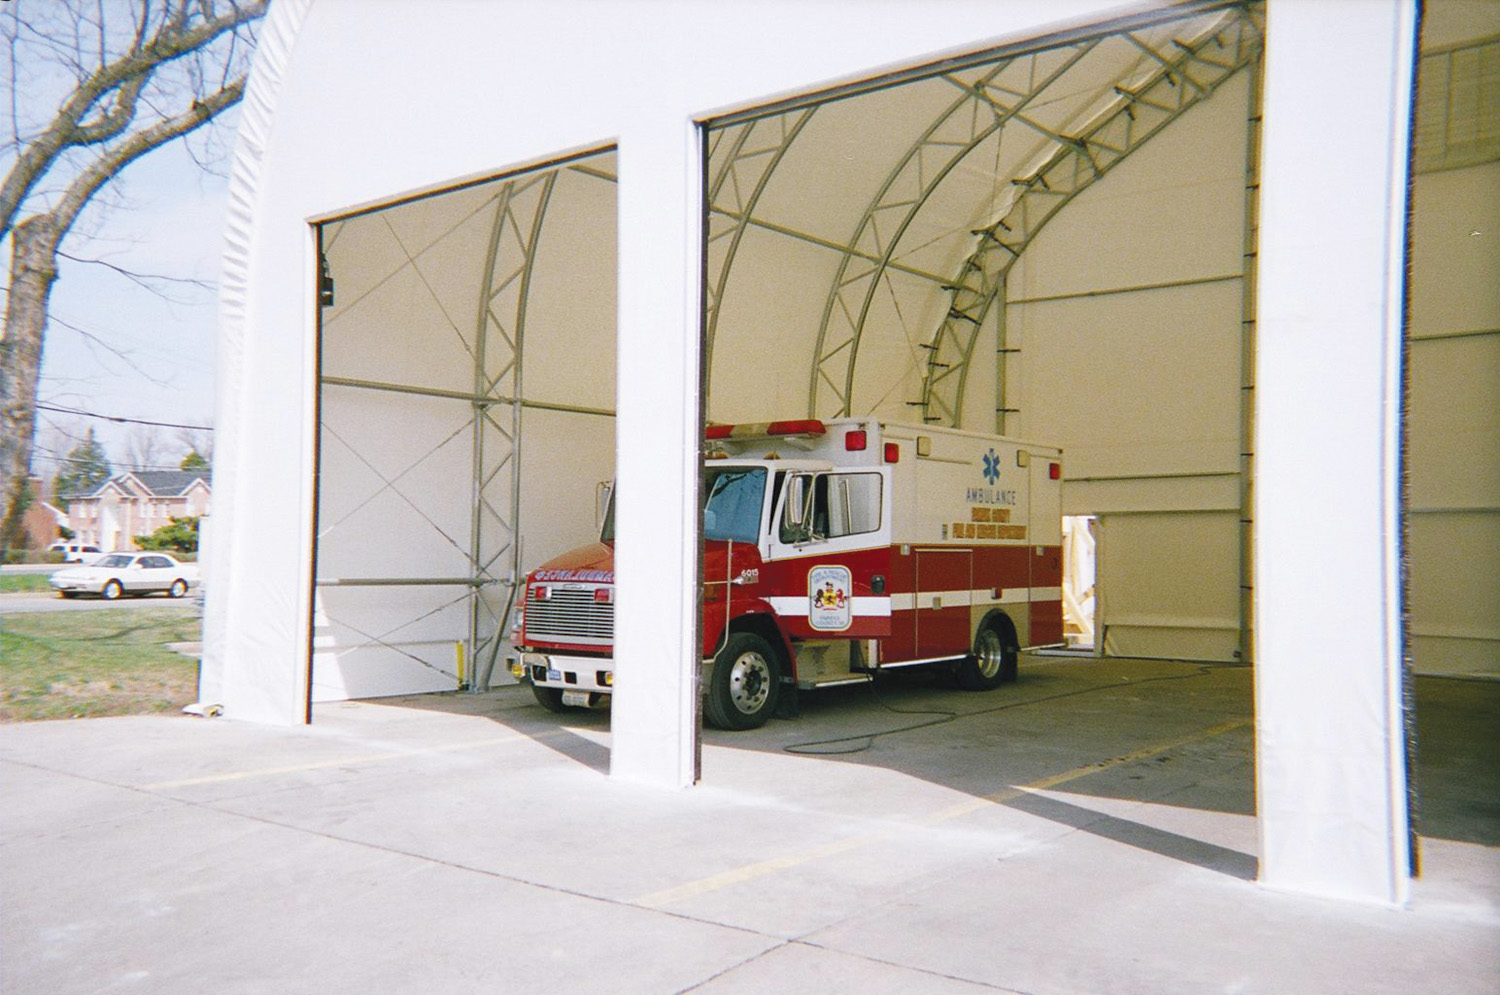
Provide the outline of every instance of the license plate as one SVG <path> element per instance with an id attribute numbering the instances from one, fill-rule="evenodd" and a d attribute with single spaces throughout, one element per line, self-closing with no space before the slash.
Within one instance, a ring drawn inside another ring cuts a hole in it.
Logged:
<path id="1" fill-rule="evenodd" d="M 567 706 L 584 707 L 588 707 L 590 695 L 588 692 L 572 691 L 562 691 L 562 703 Z"/>
<path id="2" fill-rule="evenodd" d="M 547 680 L 552 681 L 562 681 L 562 671 L 555 669 L 549 669 L 547 672 Z"/>

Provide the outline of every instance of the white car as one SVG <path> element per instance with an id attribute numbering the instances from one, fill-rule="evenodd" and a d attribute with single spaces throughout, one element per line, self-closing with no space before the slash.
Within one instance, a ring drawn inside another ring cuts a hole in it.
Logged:
<path id="1" fill-rule="evenodd" d="M 55 571 L 48 580 L 61 597 L 69 598 L 84 594 L 96 594 L 107 600 L 113 600 L 125 594 L 136 595 L 163 592 L 174 598 L 182 598 L 199 581 L 197 565 L 180 563 L 168 554 L 158 552 L 108 553 L 87 565 Z"/>
<path id="2" fill-rule="evenodd" d="M 63 552 L 65 562 L 88 562 L 103 553 L 97 545 L 77 543 L 71 543 L 59 541 L 51 544 L 48 548 L 49 552 Z"/>

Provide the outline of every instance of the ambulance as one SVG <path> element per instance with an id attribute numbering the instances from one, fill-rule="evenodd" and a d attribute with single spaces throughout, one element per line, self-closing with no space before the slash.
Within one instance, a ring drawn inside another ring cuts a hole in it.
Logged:
<path id="1" fill-rule="evenodd" d="M 963 431 L 854 418 L 708 426 L 702 482 L 702 700 L 704 719 L 718 729 L 758 728 L 805 690 L 870 680 L 881 671 L 917 666 L 943 669 L 962 688 L 981 691 L 1015 680 L 1020 650 L 1063 644 L 1060 497 L 1063 453 L 1056 447 Z M 511 669 L 551 711 L 601 705 L 614 686 L 612 647 L 615 596 L 612 499 L 597 542 L 562 555 L 529 574 L 513 627 Z"/>

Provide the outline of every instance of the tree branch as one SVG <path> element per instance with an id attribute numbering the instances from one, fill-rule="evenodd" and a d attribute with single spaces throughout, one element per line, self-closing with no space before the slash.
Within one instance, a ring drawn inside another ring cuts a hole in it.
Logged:
<path id="1" fill-rule="evenodd" d="M 203 100 L 195 100 L 188 110 L 159 122 L 135 134 L 118 146 L 108 151 L 83 171 L 70 185 L 59 204 L 49 214 L 62 230 L 69 228 L 82 209 L 104 184 L 137 158 L 167 142 L 196 130 L 243 97 L 246 79 L 242 76 L 228 86 Z"/>
<path id="2" fill-rule="evenodd" d="M 224 14 L 187 27 L 188 8 L 179 8 L 144 46 L 137 43 L 121 57 L 101 67 L 81 81 L 44 131 L 24 149 L 0 188 L 0 238 L 11 229 L 20 206 L 64 150 L 82 144 L 92 144 L 119 135 L 129 123 L 142 89 L 157 67 L 203 48 L 219 37 L 263 16 L 270 0 L 255 0 L 247 4 L 232 3 Z M 113 110 L 88 126 L 81 123 L 90 110 L 113 91 L 120 91 Z M 138 41 L 147 24 L 144 11 L 137 35 Z M 120 112 L 128 106 L 130 112 L 121 119 Z"/>

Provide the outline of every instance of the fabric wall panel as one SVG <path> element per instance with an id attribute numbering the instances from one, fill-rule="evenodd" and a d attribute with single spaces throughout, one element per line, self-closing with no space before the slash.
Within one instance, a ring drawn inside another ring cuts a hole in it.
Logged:
<path id="1" fill-rule="evenodd" d="M 1219 661 L 1235 661 L 1238 647 L 1238 595 L 1239 517 L 1237 513 L 1197 513 L 1114 514 L 1101 516 L 1097 524 L 1097 588 L 1100 593 L 1099 626 L 1106 655 L 1156 657 Z"/>
<path id="2" fill-rule="evenodd" d="M 565 168 L 558 173 L 539 242 L 529 290 L 525 330 L 524 393 L 528 400 L 555 402 L 610 410 L 614 409 L 616 353 L 617 247 L 616 184 L 599 176 Z M 580 165 L 613 172 L 615 155 L 588 158 Z"/>
<path id="3" fill-rule="evenodd" d="M 1499 162 L 1463 169 L 1417 175 L 1414 183 L 1408 431 L 1410 612 L 1413 663 L 1417 672 L 1500 676 L 1500 441 L 1500 258 L 1489 235 L 1500 229 Z"/>
<path id="4" fill-rule="evenodd" d="M 1116 477 L 1149 474 L 1237 471 L 1240 446 L 1240 288 L 1235 282 L 1011 306 L 1008 316 L 1007 342 L 1021 351 L 1009 357 L 1007 403 L 1020 411 L 1008 417 L 1009 434 L 1045 440 L 1065 448 L 1068 477 Z"/>

